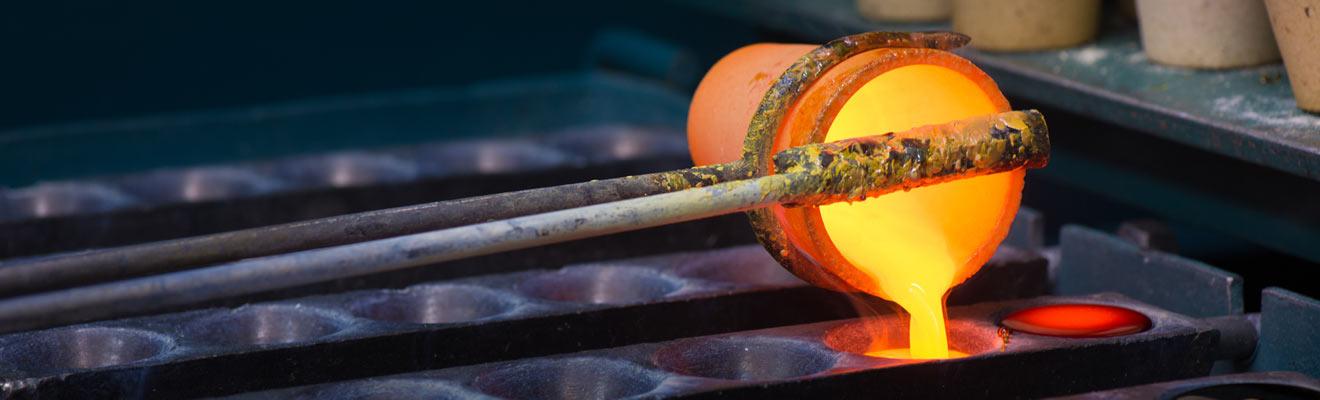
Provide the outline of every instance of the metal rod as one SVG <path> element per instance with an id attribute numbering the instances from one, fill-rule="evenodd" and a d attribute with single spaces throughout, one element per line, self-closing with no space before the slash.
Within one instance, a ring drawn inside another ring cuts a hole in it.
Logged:
<path id="1" fill-rule="evenodd" d="M 244 260 L 217 266 L 0 300 L 0 331 L 16 331 L 59 324 L 114 317 L 221 298 L 405 268 L 705 218 L 780 203 L 815 205 L 876 195 L 941 182 L 1028 167 L 1043 166 L 1050 148 L 1043 118 L 1036 111 L 1007 113 L 905 132 L 795 148 L 780 153 L 775 159 L 779 174 L 656 195 L 372 241 Z"/>
<path id="2" fill-rule="evenodd" d="M 744 166 L 766 162 L 760 159 L 745 159 L 740 162 L 646 175 L 589 182 L 374 211 L 257 228 L 142 244 L 0 262 L 0 298 L 184 269 L 227 261 L 358 242 L 512 217 L 644 196 L 750 177 L 755 169 Z M 780 83 L 797 89 L 771 89 L 783 107 L 790 103 L 798 91 L 815 81 L 820 73 L 854 54 L 879 48 L 925 48 L 951 50 L 964 46 L 971 38 L 954 32 L 866 32 L 834 40 L 809 54 L 788 70 Z M 759 137 L 753 133 L 749 144 L 765 143 L 771 135 Z"/>
<path id="3" fill-rule="evenodd" d="M 429 203 L 165 241 L 0 262 L 0 298 L 186 269 L 202 265 L 371 240 L 614 201 L 651 195 L 741 178 L 740 164 L 732 163 L 586 182 Z"/>
<path id="4" fill-rule="evenodd" d="M 245 260 L 222 265 L 34 295 L 0 301 L 0 331 L 13 331 L 114 316 L 238 295 L 430 264 L 488 254 L 699 219 L 772 203 L 779 199 L 765 194 L 764 181 L 781 181 L 789 178 L 784 175 L 773 175 L 730 188 L 725 184 L 441 230 L 359 243 Z"/>

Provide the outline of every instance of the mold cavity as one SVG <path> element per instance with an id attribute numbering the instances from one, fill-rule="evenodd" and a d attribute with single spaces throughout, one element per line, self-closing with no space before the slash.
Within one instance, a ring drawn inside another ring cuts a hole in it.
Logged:
<path id="1" fill-rule="evenodd" d="M 347 187 L 399 182 L 414 180 L 418 174 L 416 166 L 390 156 L 355 153 L 346 153 L 321 157 L 293 161 L 281 166 L 279 174 L 291 180 L 316 185 L 323 185 L 337 187 Z"/>
<path id="2" fill-rule="evenodd" d="M 838 351 L 884 358 L 907 358 L 879 356 L 879 354 L 896 354 L 909 347 L 908 322 L 905 318 L 888 316 L 880 318 L 871 318 L 850 322 L 831 329 L 825 335 L 825 345 Z M 1001 350 L 1004 345 L 996 327 L 968 320 L 950 319 L 947 325 L 950 354 L 976 355 Z"/>
<path id="3" fill-rule="evenodd" d="M 680 288 L 682 284 L 677 280 L 648 268 L 624 266 L 583 266 L 566 268 L 536 276 L 520 284 L 517 289 L 531 296 L 555 301 L 580 302 L 598 304 L 621 304 L 641 302 L 660 298 Z"/>
<path id="4" fill-rule="evenodd" d="M 660 385 L 664 378 L 663 374 L 627 362 L 607 359 L 582 357 L 565 359 L 545 359 L 510 365 L 478 376 L 474 385 L 483 392 L 500 397 L 512 399 L 611 399 L 639 395 L 649 392 Z"/>
<path id="5" fill-rule="evenodd" d="M 734 380 L 770 380 L 791 378 L 815 374 L 827 370 L 833 366 L 836 360 L 836 353 L 812 343 L 789 339 L 761 337 L 726 337 L 711 339 L 699 339 L 680 341 L 661 349 L 654 357 L 656 364 L 667 370 L 685 375 Z"/>
<path id="6" fill-rule="evenodd" d="M 1283 384 L 1267 383 L 1238 383 L 1216 385 L 1198 388 L 1181 392 L 1167 398 L 1177 400 L 1209 400 L 1266 399 L 1289 400 L 1315 399 L 1320 398 L 1320 391 L 1310 388 Z"/>
<path id="7" fill-rule="evenodd" d="M 149 331 L 120 328 L 98 327 L 84 327 L 34 333 L 26 337 L 24 341 L 10 342 L 0 354 L 5 361 L 36 375 L 70 369 L 88 369 L 128 364 L 149 359 L 173 349 L 173 342 L 166 336 Z"/>
<path id="8" fill-rule="evenodd" d="M 417 156 L 422 163 L 422 169 L 425 174 L 435 176 L 475 174 L 495 174 L 549 169 L 566 165 L 570 159 L 567 155 L 556 149 L 527 142 L 515 141 L 478 141 L 429 146 L 419 149 Z"/>
<path id="9" fill-rule="evenodd" d="M 803 283 L 779 264 L 760 246 L 746 246 L 742 247 L 714 252 L 687 260 L 675 269 L 676 274 L 685 277 L 722 282 L 761 285 L 798 284 Z"/>
<path id="10" fill-rule="evenodd" d="M 112 188 L 97 184 L 71 183 L 47 183 L 12 191 L 7 194 L 5 201 L 9 216 L 16 219 L 49 217 L 102 212 L 124 207 L 134 202 L 132 198 Z"/>
<path id="11" fill-rule="evenodd" d="M 574 130 L 573 132 L 555 135 L 550 141 L 554 146 L 576 154 L 594 163 L 647 158 L 672 154 L 687 156 L 687 146 L 683 135 L 679 133 L 625 126 L 601 126 Z"/>
<path id="12" fill-rule="evenodd" d="M 184 335 L 194 340 L 212 345 L 263 345 L 288 343 L 306 341 L 330 335 L 342 329 L 338 320 L 324 312 L 315 309 L 298 306 L 278 305 L 256 305 L 220 312 L 216 314 L 202 317 L 185 325 L 183 329 Z"/>
<path id="13" fill-rule="evenodd" d="M 194 202 L 250 196 L 271 192 L 279 187 L 278 182 L 246 170 L 235 168 L 208 168 L 179 171 L 160 172 L 125 181 L 124 187 L 130 192 L 142 198 L 171 202 Z"/>
<path id="14" fill-rule="evenodd" d="M 416 379 L 371 379 L 317 387 L 294 394 L 288 398 L 295 399 L 384 400 L 388 399 L 411 400 L 420 400 L 425 399 L 432 400 L 465 399 L 472 398 L 473 393 L 465 390 L 452 383 L 440 380 Z"/>
<path id="15" fill-rule="evenodd" d="M 453 285 L 414 286 L 402 291 L 393 291 L 375 295 L 351 306 L 350 312 L 359 317 L 376 320 L 430 324 L 467 322 L 504 314 L 513 308 L 514 304 L 503 298 L 500 292 L 474 286 Z"/>
<path id="16" fill-rule="evenodd" d="M 1092 338 L 1122 336 L 1142 332 L 1149 329 L 1152 323 L 1148 317 L 1136 311 L 1121 307 L 1098 304 L 1051 304 L 1018 310 L 1003 318 L 1000 324 L 1007 328 L 1026 333 L 1049 336 L 1076 338 Z"/>

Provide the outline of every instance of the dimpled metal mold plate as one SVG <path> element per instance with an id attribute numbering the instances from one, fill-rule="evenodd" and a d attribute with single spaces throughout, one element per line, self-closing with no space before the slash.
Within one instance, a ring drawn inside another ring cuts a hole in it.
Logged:
<path id="1" fill-rule="evenodd" d="M 288 386 L 486 362 L 556 352 L 569 352 L 627 343 L 672 339 L 684 335 L 772 326 L 841 317 L 834 310 L 845 302 L 833 294 L 800 284 L 768 286 L 755 279 L 715 281 L 680 277 L 673 272 L 683 266 L 749 256 L 775 266 L 757 245 L 727 249 L 656 256 L 548 270 L 518 272 L 420 284 L 401 289 L 366 290 L 249 305 L 232 309 L 209 309 L 0 336 L 0 343 L 19 343 L 5 348 L 20 348 L 36 342 L 49 343 L 48 350 L 26 353 L 12 352 L 0 359 L 0 380 L 16 396 L 94 396 L 168 398 L 226 394 L 261 388 Z M 132 336 L 162 339 L 160 353 L 128 352 L 102 354 L 120 365 L 78 361 L 92 355 L 60 356 L 75 341 L 59 339 L 68 332 L 159 332 Z M 674 320 L 709 312 L 743 314 L 745 318 L 717 320 L 692 328 Z M 647 296 L 623 296 L 600 288 L 612 285 L 634 288 L 651 288 Z M 546 299 L 527 294 L 526 286 L 577 294 Z M 147 381 L 123 378 L 148 372 L 160 378 Z M 602 318 L 634 321 L 629 324 L 601 323 Z M 36 358 L 50 367 L 28 368 Z M 98 374 L 93 366 L 114 372 Z M 77 379 L 56 379 L 56 373 Z"/>
<path id="2" fill-rule="evenodd" d="M 165 354 L 174 348 L 174 341 L 169 337 L 152 331 L 117 327 L 73 327 L 75 328 L 58 329 L 16 337 L 4 341 L 0 351 L 0 360 L 28 374 L 48 374 L 74 370 L 94 369 L 139 363 Z"/>
<path id="3" fill-rule="evenodd" d="M 560 302 L 577 302 L 597 304 L 624 304 L 644 302 L 661 298 L 679 290 L 683 286 L 683 282 L 668 274 L 661 273 L 649 268 L 625 265 L 592 265 L 564 269 L 548 274 L 541 275 L 520 283 L 517 288 L 523 293 L 533 297 Z"/>
<path id="4" fill-rule="evenodd" d="M 0 344 L 29 342 L 64 329 L 132 329 L 152 333 L 174 345 L 154 356 L 127 364 L 88 369 L 77 363 L 33 371 L 13 357 L 0 359 L 0 385 L 15 396 L 175 398 L 218 395 L 454 367 L 648 342 L 851 317 L 854 309 L 845 297 L 790 279 L 761 247 L 755 245 L 567 266 L 561 269 L 515 272 L 418 284 L 400 289 L 372 289 L 255 304 L 232 309 L 207 309 L 0 336 Z M 804 337 L 762 337 L 705 341 L 701 351 L 670 350 L 672 363 L 659 365 L 646 355 L 631 362 L 663 374 L 708 380 L 715 378 L 777 380 L 817 376 L 837 368 L 840 352 Z M 1034 272 L 1039 257 L 986 265 L 984 277 Z M 784 351 L 752 355 L 730 362 L 740 348 L 763 348 L 781 346 Z M 1017 277 L 983 296 L 1000 296 L 1017 286 L 1029 292 L 1037 285 L 1015 286 Z M 663 391 L 688 380 L 666 378 L 655 390 Z M 695 358 L 707 352 L 721 357 L 701 361 Z M 791 367 L 774 367 L 769 363 L 791 360 Z M 465 389 L 480 397 L 482 391 L 469 386 Z M 136 379 L 148 373 L 155 379 Z M 602 393 L 614 393 L 607 384 Z"/>
<path id="5" fill-rule="evenodd" d="M 344 385 L 328 385 L 294 393 L 289 393 L 283 398 L 293 400 L 447 400 L 470 399 L 496 399 L 490 396 L 479 393 L 442 380 L 414 379 L 382 379 Z"/>
<path id="6" fill-rule="evenodd" d="M 545 143 L 576 156 L 584 163 L 593 163 L 653 158 L 667 154 L 678 153 L 687 154 L 688 149 L 685 137 L 679 132 L 661 128 L 653 128 L 624 125 L 604 125 L 567 129 L 546 139 Z"/>
<path id="7" fill-rule="evenodd" d="M 941 360 L 914 360 L 871 357 L 862 354 L 875 346 L 906 345 L 900 334 L 904 324 L 901 317 L 889 313 L 869 320 L 849 319 L 625 346 L 609 349 L 420 372 L 356 382 L 372 386 L 381 379 L 422 379 L 443 382 L 506 398 L 630 398 L 634 397 L 691 398 L 872 398 L 876 396 L 901 398 L 1037 397 L 1101 387 L 1116 387 L 1208 373 L 1214 334 L 1196 320 L 1164 311 L 1113 294 L 1074 298 L 1042 298 L 950 308 L 953 345 L 971 354 L 965 358 Z M 1122 337 L 1087 339 L 1066 339 L 1026 335 L 1004 335 L 996 324 L 1003 313 L 1014 309 L 1061 302 L 1084 302 L 1119 305 L 1143 312 L 1157 322 L 1152 330 Z M 294 392 L 316 390 L 317 386 L 243 394 L 233 398 L 259 399 L 280 398 Z M 971 376 L 996 377 L 973 385 L 948 384 Z M 339 387 L 353 387 L 354 381 L 335 383 Z M 1125 371 L 1115 375 L 1107 370 Z"/>
<path id="8" fill-rule="evenodd" d="M 805 283 L 782 267 L 764 251 L 745 251 L 741 252 L 728 252 L 716 254 L 709 257 L 696 258 L 682 263 L 674 270 L 676 275 L 687 278 L 692 278 L 718 282 L 734 283 L 743 282 L 770 285 L 800 285 Z"/>
<path id="9" fill-rule="evenodd" d="M 665 378 L 664 374 L 624 361 L 613 359 L 589 357 L 576 357 L 572 358 L 533 360 L 522 363 L 508 364 L 491 369 L 478 375 L 472 385 L 484 393 L 499 397 L 518 400 L 551 399 L 555 400 L 586 399 L 615 399 L 645 394 L 657 388 Z"/>
<path id="10" fill-rule="evenodd" d="M 678 341 L 661 348 L 654 357 L 655 363 L 665 370 L 684 375 L 721 379 L 758 381 L 763 380 L 778 380 L 813 375 L 832 368 L 839 356 L 817 343 L 798 340 L 770 337 L 719 337 Z"/>
<path id="11" fill-rule="evenodd" d="M 137 203 L 132 197 L 107 185 L 92 183 L 66 182 L 68 183 L 46 183 L 26 188 L 0 192 L 4 196 L 0 201 L 0 220 L 9 219 L 13 220 L 99 213 L 126 207 Z"/>
<path id="12" fill-rule="evenodd" d="M 230 165 L 164 170 L 76 182 L 51 183 L 0 192 L 0 258 L 97 247 L 106 247 L 219 232 L 421 203 L 580 182 L 603 177 L 630 175 L 686 167 L 689 161 L 683 135 L 671 129 L 639 128 L 626 125 L 607 125 L 603 127 L 585 126 L 531 138 L 505 138 L 488 140 L 426 143 L 407 147 L 304 156 Z M 45 221 L 44 217 L 65 216 L 60 223 Z"/>
<path id="13" fill-rule="evenodd" d="M 472 285 L 435 284 L 417 286 L 402 290 L 382 292 L 377 295 L 364 298 L 349 307 L 350 312 L 356 316 L 373 320 L 425 324 L 457 323 L 481 320 L 502 315 L 514 309 L 518 305 L 504 293 Z"/>
<path id="14" fill-rule="evenodd" d="M 516 172 L 561 168 L 568 165 L 572 161 L 569 155 L 555 148 L 529 141 L 513 140 L 494 141 L 484 140 L 422 146 L 410 152 L 412 157 L 418 160 L 422 173 L 429 176 L 467 175 L 478 174 L 504 174 Z"/>
<path id="15" fill-rule="evenodd" d="M 364 186 L 408 181 L 416 178 L 418 174 L 417 166 L 395 157 L 382 154 L 354 153 L 342 153 L 325 156 L 313 157 L 281 163 L 275 166 L 274 174 L 294 182 L 313 187 L 345 187 Z"/>
<path id="16" fill-rule="evenodd" d="M 204 346 L 256 346 L 305 342 L 332 335 L 344 329 L 350 322 L 324 310 L 298 305 L 274 305 L 267 304 L 240 307 L 227 312 L 223 311 L 200 317 L 183 325 L 180 334 L 191 342 Z"/>
<path id="17" fill-rule="evenodd" d="M 128 192 L 147 203 L 161 204 L 211 201 L 252 196 L 273 192 L 282 188 L 283 183 L 276 179 L 256 173 L 248 169 L 232 167 L 211 167 L 180 170 L 171 170 L 154 172 L 126 178 L 118 185 Z"/>

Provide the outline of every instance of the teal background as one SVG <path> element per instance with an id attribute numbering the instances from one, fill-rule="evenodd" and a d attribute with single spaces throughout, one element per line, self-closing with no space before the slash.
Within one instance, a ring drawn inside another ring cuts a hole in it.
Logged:
<path id="1" fill-rule="evenodd" d="M 624 119 L 681 126 L 686 109 L 673 113 L 672 103 L 684 104 L 701 71 L 730 49 L 756 40 L 756 29 L 729 20 L 653 2 L 569 1 L 489 1 L 485 2 L 401 1 L 346 2 L 324 1 L 53 1 L 49 2 L 5 2 L 0 9 L 0 185 L 16 187 L 44 181 L 356 147 L 380 146 L 456 137 L 530 133 L 527 128 Z M 669 75 L 655 65 L 679 59 L 687 70 Z M 636 37 L 610 41 L 621 27 Z M 519 99 L 490 100 L 520 89 Z M 547 115 L 566 107 L 568 114 Z M 489 115 L 505 108 L 509 115 Z"/>

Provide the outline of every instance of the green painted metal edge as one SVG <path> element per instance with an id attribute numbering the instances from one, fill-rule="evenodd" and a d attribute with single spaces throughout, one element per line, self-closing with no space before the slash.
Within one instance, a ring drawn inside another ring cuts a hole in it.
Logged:
<path id="1" fill-rule="evenodd" d="M 1056 293 L 1064 295 L 1080 295 L 1105 292 L 1113 292 L 1181 314 L 1200 318 L 1243 314 L 1243 279 L 1236 274 L 1190 259 L 1154 250 L 1146 250 L 1112 235 L 1077 225 L 1063 226 L 1061 234 L 1061 256 L 1057 273 Z"/>
<path id="2" fill-rule="evenodd" d="M 1320 378 L 1320 300 L 1310 298 L 1294 292 L 1275 287 L 1263 289 L 1262 298 L 1259 343 L 1251 369 L 1255 371 L 1294 371 Z"/>

